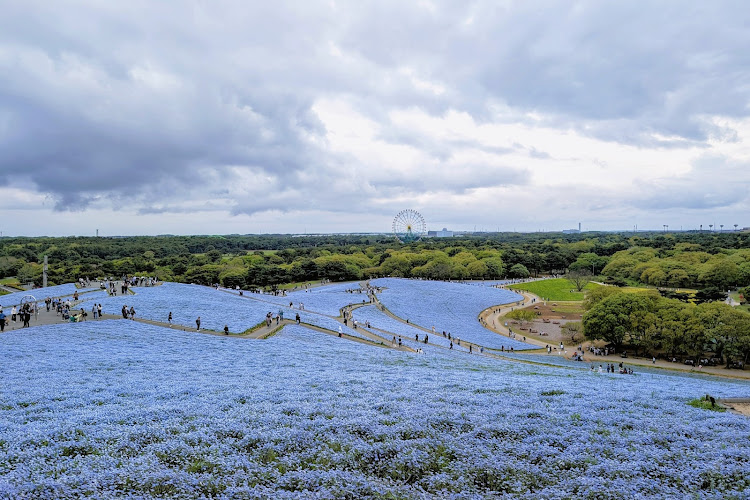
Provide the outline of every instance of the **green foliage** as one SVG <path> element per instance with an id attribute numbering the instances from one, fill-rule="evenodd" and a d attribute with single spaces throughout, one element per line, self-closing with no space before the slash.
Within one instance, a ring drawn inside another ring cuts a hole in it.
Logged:
<path id="1" fill-rule="evenodd" d="M 583 302 L 583 306 L 585 310 L 589 310 L 599 303 L 612 295 L 624 292 L 620 289 L 612 286 L 599 286 L 591 289 L 587 293 Z"/>
<path id="2" fill-rule="evenodd" d="M 692 400 L 687 403 L 693 407 L 712 411 L 721 412 L 725 412 L 727 408 L 717 405 L 713 404 L 708 400 L 702 398 L 698 398 Z"/>
<path id="3" fill-rule="evenodd" d="M 577 292 L 581 292 L 586 285 L 591 281 L 592 275 L 587 269 L 575 269 L 567 273 L 565 277 L 571 284 Z"/>
<path id="4" fill-rule="evenodd" d="M 565 390 L 556 389 L 558 390 L 554 390 L 544 391 L 540 393 L 543 396 L 553 396 L 565 394 Z"/>
<path id="5" fill-rule="evenodd" d="M 509 271 L 509 276 L 512 278 L 519 278 L 524 279 L 529 277 L 530 275 L 529 271 L 525 265 L 519 263 L 512 266 Z"/>
<path id="6" fill-rule="evenodd" d="M 594 306 L 585 314 L 582 321 L 586 338 L 592 340 L 603 340 L 614 345 L 618 349 L 628 340 L 639 342 L 650 333 L 649 327 L 655 320 L 656 302 L 660 299 L 658 294 L 646 293 L 631 294 L 619 293 L 611 295 Z"/>
<path id="7" fill-rule="evenodd" d="M 506 317 L 512 319 L 524 322 L 531 322 L 537 317 L 536 313 L 532 310 L 528 309 L 517 309 L 506 314 Z"/>
<path id="8" fill-rule="evenodd" d="M 711 252 L 703 251 L 704 246 L 688 243 L 681 243 L 668 250 L 661 250 L 637 246 L 615 253 L 601 272 L 604 276 L 613 279 L 630 279 L 650 285 L 676 288 L 685 287 L 717 287 L 726 290 L 729 286 L 746 285 L 750 280 L 750 251 L 739 244 L 733 248 L 728 248 L 718 252 L 716 247 L 710 248 Z M 732 239 L 736 239 L 738 243 L 744 239 L 736 234 Z"/>
<path id="9" fill-rule="evenodd" d="M 653 291 L 635 293 L 618 293 L 610 295 L 592 306 L 584 316 L 582 321 L 586 338 L 593 340 L 604 340 L 619 349 L 626 344 L 634 348 L 636 352 L 652 352 L 660 350 L 670 354 L 685 356 L 697 361 L 710 352 L 712 357 L 725 359 L 728 367 L 733 361 L 746 362 L 750 352 L 750 315 L 722 303 L 713 302 L 696 305 L 687 304 L 678 300 L 663 298 Z"/>
<path id="10" fill-rule="evenodd" d="M 48 280 L 55 283 L 75 281 L 80 277 L 92 278 L 138 274 L 156 275 L 171 280 L 209 284 L 219 282 L 228 286 L 254 286 L 277 287 L 289 282 L 313 281 L 323 278 L 334 280 L 356 280 L 389 275 L 435 279 L 493 279 L 558 274 L 582 269 L 602 274 L 604 281 L 621 285 L 630 282 L 669 287 L 719 288 L 725 292 L 728 286 L 749 286 L 750 279 L 750 236 L 743 233 L 720 233 L 639 234 L 589 233 L 566 235 L 558 233 L 496 233 L 445 239 L 432 239 L 406 244 L 397 243 L 391 236 L 345 236 L 293 237 L 281 235 L 177 236 L 108 238 L 79 237 L 57 238 L 0 238 L 0 278 L 15 276 L 41 285 L 41 262 L 46 254 L 49 259 Z M 539 291 L 539 295 L 554 300 L 582 300 L 583 294 L 569 294 L 570 284 L 565 284 L 561 295 Z"/>

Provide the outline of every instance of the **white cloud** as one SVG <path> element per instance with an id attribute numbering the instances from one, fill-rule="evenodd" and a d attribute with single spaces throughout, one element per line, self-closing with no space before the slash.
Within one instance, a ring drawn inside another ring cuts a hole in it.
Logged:
<path id="1" fill-rule="evenodd" d="M 591 220 L 591 230 L 630 225 L 635 218 L 643 225 L 733 216 L 747 208 L 750 153 L 750 57 L 746 15 L 724 2 L 631 3 L 506 1 L 446 2 L 307 2 L 290 5 L 224 0 L 218 3 L 184 2 L 85 5 L 13 0 L 5 3 L 0 28 L 0 184 L 5 209 L 22 208 L 35 224 L 4 222 L 17 234 L 51 233 L 60 214 L 81 221 L 81 232 L 94 220 L 120 224 L 122 233 L 213 232 L 298 231 L 300 226 L 315 231 L 387 230 L 391 215 L 406 207 L 418 208 L 439 225 L 533 230 L 569 227 L 579 220 Z"/>

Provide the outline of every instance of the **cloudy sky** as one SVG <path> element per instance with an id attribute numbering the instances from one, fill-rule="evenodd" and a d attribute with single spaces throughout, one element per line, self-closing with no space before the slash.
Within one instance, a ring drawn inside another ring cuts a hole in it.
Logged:
<path id="1" fill-rule="evenodd" d="M 681 228 L 750 226 L 750 8 L 745 1 L 453 1 L 282 1 L 214 0 L 129 2 L 4 0 L 0 17 L 0 231 L 5 235 L 73 235 L 178 234 L 365 232 L 389 231 L 394 214 L 407 207 L 421 211 L 430 229 L 529 231 L 566 229 L 581 223 L 584 229 Z"/>

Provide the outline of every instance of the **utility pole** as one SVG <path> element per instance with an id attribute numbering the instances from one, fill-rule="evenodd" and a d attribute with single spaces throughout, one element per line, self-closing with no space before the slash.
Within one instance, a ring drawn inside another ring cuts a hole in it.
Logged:
<path id="1" fill-rule="evenodd" d="M 48 261 L 48 256 L 44 254 L 43 269 L 43 287 L 47 288 L 47 281 Z"/>

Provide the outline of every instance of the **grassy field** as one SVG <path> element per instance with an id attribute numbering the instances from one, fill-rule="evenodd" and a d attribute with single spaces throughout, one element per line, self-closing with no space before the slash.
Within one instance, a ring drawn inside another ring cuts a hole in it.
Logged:
<path id="1" fill-rule="evenodd" d="M 551 301 L 583 301 L 584 297 L 584 291 L 600 286 L 593 283 L 588 283 L 582 292 L 577 292 L 571 282 L 563 278 L 558 278 L 511 285 L 507 288 L 519 290 L 525 290 Z"/>
<path id="2" fill-rule="evenodd" d="M 547 303 L 549 307 L 553 308 L 555 312 L 572 315 L 575 314 L 582 314 L 585 312 L 582 306 L 582 301 L 569 302 L 557 301 L 556 306 L 552 306 L 551 303 Z"/>

